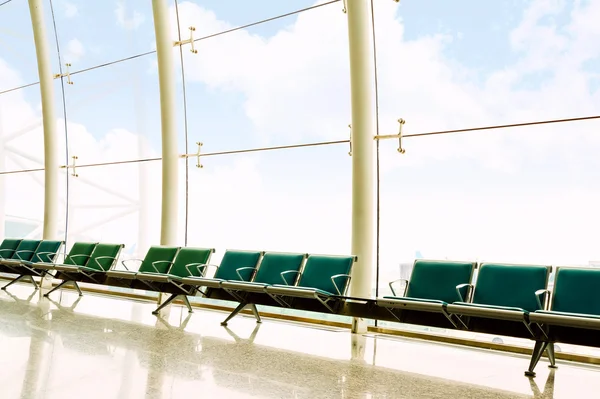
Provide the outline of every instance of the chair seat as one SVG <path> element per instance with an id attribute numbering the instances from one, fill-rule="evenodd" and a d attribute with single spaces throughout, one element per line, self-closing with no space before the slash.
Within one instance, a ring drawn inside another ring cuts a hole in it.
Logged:
<path id="1" fill-rule="evenodd" d="M 226 280 L 219 279 L 199 277 L 188 277 L 184 278 L 178 279 L 178 281 L 185 284 L 199 287 L 220 288 L 220 285 Z"/>
<path id="2" fill-rule="evenodd" d="M 471 303 L 459 302 L 455 302 L 455 303 L 447 305 L 447 311 L 450 313 L 459 315 L 499 319 L 513 321 L 524 321 L 526 316 L 529 312 L 521 308 Z"/>
<path id="3" fill-rule="evenodd" d="M 314 288 L 282 285 L 273 285 L 271 286 L 267 286 L 264 288 L 268 293 L 276 295 L 295 296 L 293 297 L 313 298 L 318 295 L 325 296 L 333 296 L 335 295 L 326 291 Z"/>
<path id="4" fill-rule="evenodd" d="M 106 273 L 108 277 L 113 278 L 128 279 L 132 280 L 135 279 L 136 275 L 138 272 L 133 271 L 113 270 Z"/>
<path id="5" fill-rule="evenodd" d="M 270 285 L 267 284 L 255 282 L 228 281 L 224 281 L 226 282 L 221 283 L 221 288 L 239 291 L 252 292 L 260 293 L 264 292 L 266 287 Z"/>

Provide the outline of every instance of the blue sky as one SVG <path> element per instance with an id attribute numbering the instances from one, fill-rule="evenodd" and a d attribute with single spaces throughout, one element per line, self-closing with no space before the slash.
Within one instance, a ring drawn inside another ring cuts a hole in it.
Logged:
<path id="1" fill-rule="evenodd" d="M 382 142 L 382 258 L 392 275 L 398 262 L 410 261 L 417 249 L 425 256 L 532 262 L 586 263 L 600 256 L 594 238 L 594 227 L 600 220 L 595 204 L 600 200 L 597 121 L 576 124 L 405 140 L 406 155 L 397 154 L 395 141 Z M 398 116 L 407 119 L 406 133 L 588 115 L 600 113 L 600 52 L 596 47 L 600 34 L 593 19 L 600 11 L 591 1 L 544 0 L 488 2 L 465 0 L 457 2 L 376 0 L 381 133 L 396 133 Z M 197 43 L 198 55 L 184 47 L 190 152 L 196 152 L 195 141 L 204 141 L 203 152 L 348 138 L 350 118 L 347 28 L 341 2 L 301 14 Z M 207 219 L 209 224 L 224 224 L 215 245 L 255 243 L 285 250 L 286 241 L 297 241 L 301 251 L 349 252 L 350 166 L 347 144 L 331 147 L 204 159 L 205 169 L 189 171 L 193 220 Z M 160 126 L 156 59 L 153 55 L 73 76 L 74 85 L 66 87 L 70 128 L 72 152 L 83 162 L 137 158 L 136 144 L 118 146 L 142 136 L 149 140 L 149 154 L 159 154 Z M 55 9 L 62 55 L 77 70 L 154 49 L 151 2 L 94 2 L 55 0 Z M 313 5 L 314 1 L 198 1 L 180 2 L 182 33 L 185 39 L 192 24 L 198 37 Z M 0 59 L 19 76 L 19 84 L 38 80 L 26 1 L 16 0 L 0 8 Z M 181 75 L 177 68 L 180 151 L 184 149 Z M 263 225 L 258 233 L 249 227 L 239 228 L 219 202 L 228 202 L 247 226 Z M 31 108 L 39 111 L 39 95 L 34 88 L 22 93 Z M 204 231 L 192 236 L 192 241 L 210 240 Z M 197 206 L 199 202 L 212 210 L 208 216 Z M 13 82 L 0 80 L 0 91 Z M 247 215 L 260 209 L 262 218 Z M 225 199 L 219 195 L 232 195 L 236 200 Z"/>

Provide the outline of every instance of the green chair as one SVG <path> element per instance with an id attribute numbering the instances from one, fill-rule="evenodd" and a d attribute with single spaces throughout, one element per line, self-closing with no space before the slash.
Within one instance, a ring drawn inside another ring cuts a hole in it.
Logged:
<path id="1" fill-rule="evenodd" d="M 293 285 L 308 254 L 267 252 L 263 257 L 252 281 L 243 281 L 241 272 L 253 271 L 253 268 L 240 268 L 235 271 L 239 278 L 234 281 L 225 281 L 220 284 L 220 288 L 224 289 L 240 303 L 238 306 L 221 324 L 226 326 L 230 319 L 234 317 L 242 310 L 246 307 L 251 307 L 257 322 L 262 322 L 257 310 L 255 304 L 250 301 L 248 294 L 255 293 L 266 293 L 265 288 L 271 285 L 280 284 L 289 285 Z"/>
<path id="2" fill-rule="evenodd" d="M 11 285 L 23 279 L 28 279 L 34 285 L 35 289 L 39 288 L 33 277 L 43 277 L 47 272 L 44 270 L 35 270 L 35 264 L 39 262 L 53 262 L 58 254 L 64 242 L 55 240 L 41 240 L 34 250 L 26 249 L 18 249 L 25 240 L 23 240 L 15 252 L 15 255 L 21 259 L 14 259 L 4 260 L 4 264 L 11 268 L 18 276 L 1 289 L 5 290 Z M 32 248 L 35 244 L 30 243 Z"/>
<path id="3" fill-rule="evenodd" d="M 89 243 L 79 242 L 74 244 L 64 263 L 55 265 L 54 269 L 57 271 L 56 278 L 64 280 L 43 296 L 47 297 L 53 292 L 68 284 L 71 283 L 82 297 L 82 292 L 77 282 L 103 284 L 107 272 L 112 269 L 117 262 L 121 251 L 124 247 L 124 244 L 103 243 Z"/>
<path id="4" fill-rule="evenodd" d="M 263 252 L 259 251 L 227 250 L 226 251 L 219 265 L 208 264 L 190 267 L 190 269 L 196 268 L 196 276 L 182 278 L 181 283 L 198 288 L 207 287 L 205 288 L 219 289 L 221 284 L 226 281 L 248 281 L 252 280 Z M 209 278 L 204 276 L 209 267 L 217 268 L 213 277 Z"/>
<path id="5" fill-rule="evenodd" d="M 377 299 L 377 305 L 386 309 L 399 321 L 403 323 L 459 328 L 459 322 L 449 315 L 446 309 L 449 303 L 467 300 L 472 287 L 471 282 L 477 262 L 434 260 L 429 260 L 419 259 L 414 262 L 410 280 L 401 279 L 388 283 L 393 295 Z M 399 282 L 404 282 L 404 288 L 401 293 L 393 286 Z"/>
<path id="6" fill-rule="evenodd" d="M 353 265 L 357 258 L 353 256 L 309 255 L 296 285 L 292 286 L 289 284 L 296 276 L 296 272 L 282 272 L 281 277 L 286 284 L 276 284 L 265 287 L 265 291 L 276 301 L 281 305 L 289 308 L 293 307 L 293 303 L 288 300 L 288 298 L 300 298 L 317 300 L 330 312 L 335 313 L 334 302 L 340 303 L 340 297 L 345 295 L 351 278 L 350 274 Z"/>
<path id="7" fill-rule="evenodd" d="M 6 259 L 10 259 L 12 257 L 22 240 L 20 239 L 13 239 L 7 238 L 9 239 L 4 239 L 0 245 L 0 260 Z"/>
<path id="8" fill-rule="evenodd" d="M 114 283 L 125 283 L 129 287 L 135 279 L 137 273 L 154 272 L 160 274 L 165 274 L 171 267 L 180 247 L 162 246 L 153 246 L 150 247 L 143 260 L 133 259 L 123 260 L 122 263 L 126 270 L 118 270 L 114 269 L 106 272 L 108 280 L 107 283 L 110 285 Z M 137 270 L 133 270 L 133 262 L 140 262 Z"/>
<path id="9" fill-rule="evenodd" d="M 16 273 L 12 268 L 20 265 L 21 261 L 28 261 L 32 258 L 35 251 L 41 242 L 41 240 L 32 240 L 26 239 L 20 241 L 18 245 L 10 257 L 11 258 L 6 258 L 0 259 L 0 264 L 13 271 L 8 271 L 12 273 Z"/>
<path id="10" fill-rule="evenodd" d="M 55 270 L 55 268 L 62 265 L 75 266 L 82 266 L 86 264 L 89 260 L 90 256 L 97 244 L 98 243 L 92 242 L 77 242 L 73 244 L 70 250 L 65 257 L 62 263 L 42 262 L 36 263 L 35 267 L 36 269 L 50 271 Z"/>
<path id="11" fill-rule="evenodd" d="M 148 288 L 154 291 L 163 292 L 170 292 L 172 295 L 152 313 L 157 314 L 161 309 L 168 305 L 178 297 L 182 295 L 184 302 L 191 314 L 192 308 L 187 297 L 189 295 L 194 295 L 195 291 L 195 287 L 187 287 L 180 281 L 184 278 L 189 277 L 203 277 L 210 260 L 211 255 L 216 251 L 212 248 L 199 248 L 185 247 L 180 249 L 172 265 L 167 273 L 145 272 L 140 272 L 135 275 L 135 280 L 141 282 Z"/>
<path id="12" fill-rule="evenodd" d="M 469 330 L 475 332 L 532 339 L 537 341 L 541 339 L 541 332 L 533 328 L 529 319 L 530 314 L 538 310 L 544 310 L 543 302 L 538 296 L 545 292 L 551 270 L 551 266 L 519 265 L 497 264 L 488 263 L 481 265 L 474 290 L 472 302 L 456 302 L 447 306 L 447 311 L 451 314 L 456 315 L 464 326 Z M 554 364 L 554 355 L 549 352 L 552 364 Z"/>
<path id="13" fill-rule="evenodd" d="M 530 367 L 526 373 L 528 375 L 535 375 L 534 369 L 546 349 L 550 359 L 550 367 L 555 367 L 554 356 L 554 342 L 559 342 L 577 345 L 600 347 L 598 336 L 600 328 L 600 269 L 594 268 L 582 268 L 562 267 L 557 269 L 555 273 L 554 286 L 550 310 L 546 310 L 542 305 L 542 309 L 529 314 L 529 322 L 536 323 L 545 334 L 545 339 L 537 340 L 532 356 Z M 538 295 L 548 297 L 550 293 L 541 290 Z"/>

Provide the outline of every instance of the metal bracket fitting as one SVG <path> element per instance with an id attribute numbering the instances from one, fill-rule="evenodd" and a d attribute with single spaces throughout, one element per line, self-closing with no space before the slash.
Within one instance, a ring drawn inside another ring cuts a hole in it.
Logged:
<path id="1" fill-rule="evenodd" d="M 198 145 L 197 156 L 197 163 L 196 167 L 199 168 L 203 168 L 203 166 L 200 161 L 201 153 L 201 149 L 204 143 L 200 142 L 195 143 Z"/>
<path id="2" fill-rule="evenodd" d="M 402 135 L 403 125 L 405 124 L 405 120 L 401 118 L 399 120 L 398 118 L 399 128 L 398 138 L 399 142 L 399 147 L 397 151 L 402 154 L 404 154 L 406 149 L 402 148 Z"/>
<path id="3" fill-rule="evenodd" d="M 174 41 L 174 46 L 181 46 L 185 44 L 189 44 L 191 45 L 191 49 L 190 51 L 195 54 L 197 54 L 198 52 L 199 51 L 195 49 L 194 42 L 194 33 L 196 29 L 193 25 L 188 28 L 190 31 L 190 38 L 186 40 L 178 41 Z"/>
<path id="4" fill-rule="evenodd" d="M 56 79 L 64 77 L 68 78 L 67 79 L 67 84 L 72 85 L 75 83 L 72 81 L 71 80 L 71 75 L 69 70 L 69 66 L 70 68 L 71 66 L 70 62 L 65 64 L 66 68 L 66 72 L 63 74 L 55 74 L 54 77 Z"/>
<path id="5" fill-rule="evenodd" d="M 348 126 L 350 130 L 350 136 L 349 145 L 350 149 L 348 153 L 349 156 L 352 156 L 352 126 L 350 123 Z"/>
<path id="6" fill-rule="evenodd" d="M 76 156 L 72 156 L 72 164 L 71 166 L 72 170 L 72 174 L 70 174 L 74 177 L 78 177 L 79 176 L 77 172 L 76 171 L 76 160 L 79 158 Z"/>

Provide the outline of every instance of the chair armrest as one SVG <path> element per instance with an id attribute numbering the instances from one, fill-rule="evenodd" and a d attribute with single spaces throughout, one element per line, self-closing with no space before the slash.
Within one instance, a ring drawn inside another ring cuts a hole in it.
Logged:
<path id="1" fill-rule="evenodd" d="M 81 254 L 75 254 L 73 255 L 68 255 L 65 257 L 65 261 L 67 258 L 71 259 L 81 257 L 89 258 L 90 256 L 91 255 Z"/>
<path id="2" fill-rule="evenodd" d="M 114 264 L 114 262 L 117 258 L 116 257 L 106 256 L 101 256 L 94 258 L 94 260 L 100 269 L 104 270 L 102 266 L 99 261 L 99 259 L 112 259 Z"/>
<path id="3" fill-rule="evenodd" d="M 389 283 L 389 286 L 392 292 L 393 296 L 398 296 L 396 293 L 396 292 L 393 287 L 393 284 L 398 282 L 403 281 L 405 282 L 404 292 L 402 296 L 405 296 L 406 294 L 409 283 L 408 280 L 404 279 L 398 279 Z"/>
<path id="4" fill-rule="evenodd" d="M 165 273 L 161 273 L 156 266 L 156 264 L 165 263 L 172 265 L 173 263 L 172 261 L 160 260 L 159 261 L 155 261 L 151 263 L 151 266 L 155 269 L 156 273 L 160 274 L 164 274 Z"/>
<path id="5" fill-rule="evenodd" d="M 41 263 L 42 262 L 53 262 L 53 261 L 50 256 L 54 256 L 58 254 L 55 252 L 39 252 L 35 254 Z M 45 261 L 42 259 L 42 255 L 46 256 L 47 257 L 47 261 Z"/>
<path id="6" fill-rule="evenodd" d="M 190 267 L 196 267 L 196 270 L 201 278 L 204 274 L 208 265 L 203 263 L 189 263 L 191 264 L 186 264 L 185 267 L 188 272 L 189 276 L 193 276 L 193 272 L 191 271 Z"/>
<path id="7" fill-rule="evenodd" d="M 545 289 L 540 289 L 535 292 L 536 298 L 537 303 L 541 311 L 542 310 L 547 310 L 549 299 L 551 293 L 549 290 Z M 542 303 L 541 296 L 544 295 L 544 298 Z"/>
<path id="8" fill-rule="evenodd" d="M 126 262 L 130 262 L 135 261 L 140 262 L 140 266 L 143 261 L 144 260 L 138 259 L 126 259 L 121 261 L 122 264 L 128 272 L 129 271 L 129 267 L 128 269 Z M 138 267 L 139 269 L 139 264 Z"/>
<path id="9" fill-rule="evenodd" d="M 236 269 L 236 273 L 237 273 L 240 279 L 240 280 L 245 281 L 241 275 L 240 272 L 241 270 L 245 270 L 249 269 L 253 270 L 253 271 L 250 278 L 247 280 L 249 281 L 251 280 L 253 276 L 256 271 L 256 267 L 244 267 Z"/>
<path id="10" fill-rule="evenodd" d="M 291 285 L 287 280 L 285 277 L 286 274 L 290 274 L 294 273 L 296 277 L 294 278 L 297 279 L 300 274 L 301 276 L 301 273 L 299 271 L 295 270 L 288 270 L 286 271 L 280 273 L 280 274 L 286 286 L 287 285 Z"/>
<path id="11" fill-rule="evenodd" d="M 456 290 L 461 302 L 468 302 L 470 292 L 473 290 L 473 285 L 468 283 L 464 283 L 456 286 Z M 466 288 L 464 295 L 461 291 Z"/>
<path id="12" fill-rule="evenodd" d="M 347 274 L 339 274 L 337 275 L 331 276 L 331 279 L 337 291 L 340 296 L 345 296 L 351 279 L 351 276 Z M 343 291 L 344 292 L 340 291 L 338 284 L 336 283 L 336 279 L 340 278 L 344 277 L 346 278 L 345 283 L 345 287 Z"/>
<path id="13" fill-rule="evenodd" d="M 32 250 L 21 250 L 19 251 L 15 251 L 15 256 L 16 254 L 19 259 L 19 260 L 23 260 L 19 254 L 22 253 L 33 253 L 36 251 Z"/>

